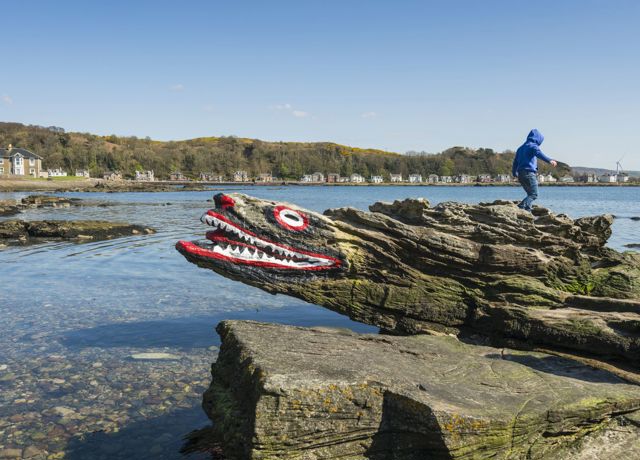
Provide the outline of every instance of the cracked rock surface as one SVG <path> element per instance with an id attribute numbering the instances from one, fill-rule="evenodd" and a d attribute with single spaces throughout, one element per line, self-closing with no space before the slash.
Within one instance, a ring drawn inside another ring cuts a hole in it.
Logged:
<path id="1" fill-rule="evenodd" d="M 321 328 L 314 329 L 244 321 L 224 321 L 217 327 L 223 342 L 218 360 L 213 367 L 213 383 L 204 396 L 204 407 L 219 432 L 228 458 L 248 459 L 287 458 L 322 459 L 336 458 L 401 459 L 553 459 L 558 458 L 587 459 L 594 452 L 599 452 L 599 459 L 624 459 L 624 450 L 615 447 L 636 446 L 640 438 L 640 387 L 628 383 L 605 371 L 594 369 L 571 360 L 545 354 L 465 344 L 452 337 L 425 336 L 397 337 L 358 334 Z M 602 449 L 601 437 L 616 442 Z"/>

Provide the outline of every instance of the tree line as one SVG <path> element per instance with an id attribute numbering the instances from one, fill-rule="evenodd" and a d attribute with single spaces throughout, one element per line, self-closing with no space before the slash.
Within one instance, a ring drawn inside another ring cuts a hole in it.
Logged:
<path id="1" fill-rule="evenodd" d="M 0 123 L 0 147 L 11 145 L 27 149 L 43 157 L 43 168 L 61 168 L 71 173 L 78 169 L 88 169 L 93 177 L 101 177 L 106 171 L 120 171 L 124 177 L 133 177 L 136 171 L 153 170 L 157 178 L 166 180 L 172 172 L 179 171 L 189 177 L 198 178 L 201 172 L 230 177 L 235 171 L 245 170 L 251 178 L 265 172 L 282 179 L 297 180 L 305 174 L 320 172 L 324 174 L 335 173 L 345 176 L 358 173 L 365 177 L 379 175 L 388 179 L 390 174 L 402 174 L 405 179 L 410 174 L 447 176 L 461 174 L 477 175 L 482 174 L 510 174 L 513 151 L 495 152 L 489 148 L 472 149 L 465 147 L 453 147 L 439 153 L 411 152 L 401 154 L 372 149 L 363 149 L 327 142 L 304 143 L 300 142 L 269 142 L 232 136 L 199 138 L 181 141 L 160 141 L 132 136 L 102 136 L 86 133 L 67 132 L 60 127 L 46 127 L 16 123 Z M 569 173 L 570 169 L 566 164 L 552 172 L 557 175 Z M 544 165 L 540 165 L 543 172 L 551 171 Z"/>

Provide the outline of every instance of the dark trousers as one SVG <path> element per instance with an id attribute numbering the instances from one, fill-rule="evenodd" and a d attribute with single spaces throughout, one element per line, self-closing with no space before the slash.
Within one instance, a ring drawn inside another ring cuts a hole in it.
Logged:
<path id="1" fill-rule="evenodd" d="M 538 195 L 538 188 L 537 173 L 529 171 L 518 171 L 518 179 L 523 188 L 528 195 L 519 203 L 518 207 L 526 210 L 531 211 L 533 201 L 537 199 Z"/>

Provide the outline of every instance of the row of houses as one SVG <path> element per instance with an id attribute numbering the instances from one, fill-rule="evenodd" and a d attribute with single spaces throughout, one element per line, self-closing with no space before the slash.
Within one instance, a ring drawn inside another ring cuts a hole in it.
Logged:
<path id="1" fill-rule="evenodd" d="M 36 178 L 42 178 L 65 177 L 69 174 L 61 168 L 42 170 L 42 157 L 28 150 L 10 145 L 6 148 L 0 148 L 0 176 L 28 176 Z M 489 174 L 469 175 L 464 174 L 452 176 L 431 174 L 423 178 L 422 174 L 411 174 L 405 179 L 402 174 L 389 174 L 389 182 L 394 183 L 462 183 L 511 183 L 514 179 L 509 173 L 493 176 Z M 626 173 L 618 172 L 599 175 L 589 174 L 575 178 L 571 175 L 567 175 L 557 178 L 550 174 L 541 174 L 537 177 L 540 183 L 552 183 L 556 182 L 569 183 L 574 182 L 599 183 L 624 183 L 629 181 L 629 177 Z M 319 171 L 301 176 L 300 182 L 307 183 L 382 183 L 386 182 L 384 177 L 380 175 L 372 175 L 367 179 L 361 175 L 356 173 L 346 176 L 335 173 L 324 174 Z M 232 182 L 272 182 L 276 180 L 271 173 L 263 173 L 254 178 L 245 171 L 239 170 L 233 173 Z M 202 172 L 199 177 L 200 181 L 217 182 L 223 182 L 227 179 L 223 175 Z M 135 171 L 135 181 L 156 181 L 154 171 Z M 117 181 L 123 179 L 122 173 L 118 171 L 107 171 L 102 178 L 106 180 Z M 191 180 L 179 171 L 173 171 L 169 177 L 170 181 L 186 181 Z M 86 178 L 90 177 L 89 171 L 85 169 L 75 169 L 75 176 Z"/>

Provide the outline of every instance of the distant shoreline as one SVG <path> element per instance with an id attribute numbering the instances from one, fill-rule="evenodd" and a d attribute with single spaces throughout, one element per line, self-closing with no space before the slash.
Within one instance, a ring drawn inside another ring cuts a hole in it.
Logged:
<path id="1" fill-rule="evenodd" d="M 406 182 L 398 183 L 314 183 L 294 181 L 255 182 L 219 182 L 197 181 L 156 181 L 152 182 L 140 181 L 108 181 L 101 179 L 85 179 L 57 181 L 48 181 L 21 179 L 0 179 L 0 192 L 163 192 L 208 190 L 212 187 L 221 186 L 254 186 L 258 187 L 269 186 L 307 186 L 370 187 L 410 186 L 431 187 L 521 187 L 517 182 L 505 183 L 410 183 Z M 623 183 L 589 183 L 575 182 L 573 183 L 541 183 L 540 186 L 547 187 L 636 187 L 640 186 L 639 182 Z"/>

